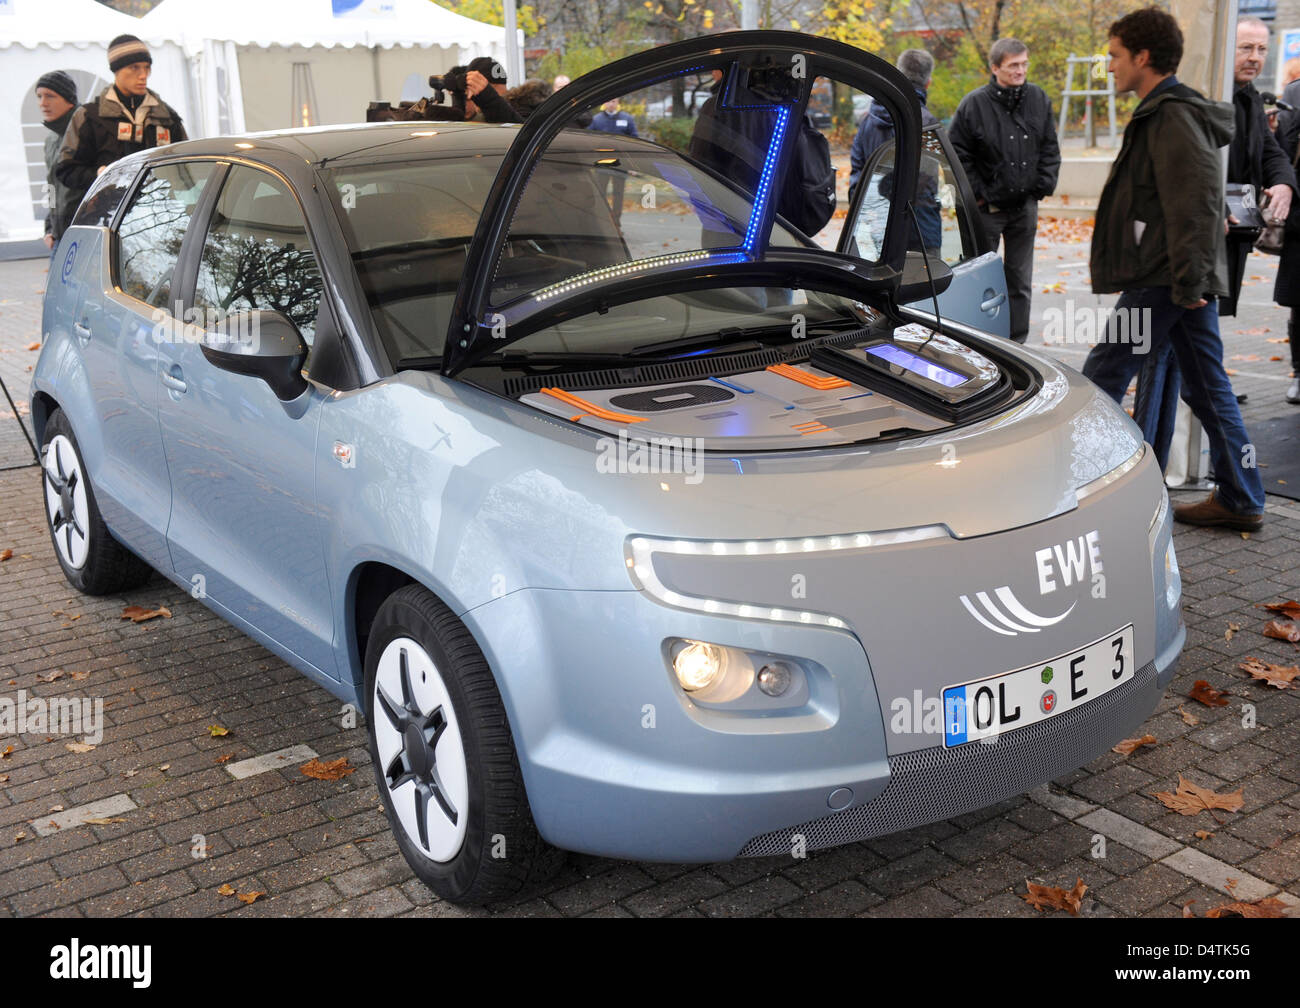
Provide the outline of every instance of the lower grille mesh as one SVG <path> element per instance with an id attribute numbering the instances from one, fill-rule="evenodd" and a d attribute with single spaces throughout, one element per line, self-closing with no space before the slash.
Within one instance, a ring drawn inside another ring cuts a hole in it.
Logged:
<path id="1" fill-rule="evenodd" d="M 754 837 L 741 850 L 738 857 L 764 857 L 790 853 L 793 835 L 803 835 L 807 850 L 827 848 L 900 831 L 983 808 L 1082 766 L 1146 721 L 1160 697 L 1154 663 L 1148 663 L 1130 681 L 1086 705 L 1012 733 L 991 744 L 976 742 L 950 749 L 939 746 L 889 758 L 891 778 L 885 790 L 871 802 L 795 826 Z"/>

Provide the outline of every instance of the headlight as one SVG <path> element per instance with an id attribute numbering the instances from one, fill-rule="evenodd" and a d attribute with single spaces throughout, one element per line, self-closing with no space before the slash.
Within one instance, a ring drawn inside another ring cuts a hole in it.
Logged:
<path id="1" fill-rule="evenodd" d="M 1175 553 L 1173 538 L 1171 537 L 1166 552 L 1165 560 L 1166 582 L 1166 596 L 1167 604 L 1170 609 L 1175 609 L 1178 605 L 1181 594 L 1181 576 Z"/>
<path id="2" fill-rule="evenodd" d="M 697 642 L 689 642 L 674 657 L 673 666 L 679 682 L 683 689 L 689 692 L 704 690 L 715 683 L 721 677 L 724 666 L 724 656 L 722 651 L 713 645 Z"/>
<path id="3" fill-rule="evenodd" d="M 1141 462 L 1146 449 L 1144 442 L 1131 456 L 1118 466 L 1109 472 L 1077 488 L 1076 497 L 1080 500 L 1108 486 L 1129 472 Z"/>

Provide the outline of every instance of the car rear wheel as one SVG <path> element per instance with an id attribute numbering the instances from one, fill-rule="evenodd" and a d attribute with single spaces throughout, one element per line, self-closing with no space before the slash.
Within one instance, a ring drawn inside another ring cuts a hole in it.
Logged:
<path id="1" fill-rule="evenodd" d="M 508 898 L 559 870 L 564 855 L 540 839 L 532 819 L 507 717 L 490 668 L 471 634 L 446 606 L 419 585 L 399 589 L 383 603 L 372 626 L 366 650 L 366 690 L 371 753 L 381 797 L 400 849 L 416 875 L 440 896 L 455 903 L 480 904 Z"/>
<path id="2" fill-rule="evenodd" d="M 46 516 L 56 556 L 68 582 L 87 595 L 103 595 L 126 591 L 144 584 L 152 574 L 151 568 L 113 538 L 101 517 L 77 442 L 65 414 L 56 408 L 45 425 L 41 452 L 42 476 Z"/>

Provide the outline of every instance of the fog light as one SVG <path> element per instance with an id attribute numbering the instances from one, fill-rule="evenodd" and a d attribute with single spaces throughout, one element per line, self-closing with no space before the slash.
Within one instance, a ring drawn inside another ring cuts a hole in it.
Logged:
<path id="1" fill-rule="evenodd" d="M 1181 593 L 1181 576 L 1175 553 L 1174 543 L 1171 537 L 1166 553 L 1165 561 L 1166 579 L 1167 588 L 1166 593 L 1167 604 L 1170 609 L 1176 609 Z"/>
<path id="2" fill-rule="evenodd" d="M 757 682 L 760 690 L 765 694 L 771 697 L 778 697 L 787 692 L 793 680 L 792 673 L 788 666 L 780 662 L 772 662 L 763 666 L 758 673 Z"/>
<path id="3" fill-rule="evenodd" d="M 675 672 L 682 688 L 689 692 L 705 689 L 717 680 L 722 671 L 723 657 L 720 649 L 712 645 L 692 641 L 676 655 L 673 662 Z"/>

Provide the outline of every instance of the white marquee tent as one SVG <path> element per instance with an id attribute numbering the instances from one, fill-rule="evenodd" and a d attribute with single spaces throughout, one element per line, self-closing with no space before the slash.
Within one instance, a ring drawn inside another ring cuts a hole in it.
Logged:
<path id="1" fill-rule="evenodd" d="M 42 73 L 59 68 L 72 74 L 83 102 L 108 84 L 107 42 L 117 34 L 133 33 L 148 43 L 155 62 L 149 85 L 180 113 L 191 136 L 363 121 L 368 101 L 418 97 L 426 92 L 427 77 L 486 54 L 506 64 L 505 29 L 468 19 L 427 0 L 166 0 L 140 19 L 121 14 L 93 0 L 0 0 L 0 57 L 5 63 L 0 81 L 0 108 L 22 110 L 17 124 L 0 133 L 0 244 L 40 238 L 45 218 L 43 144 L 46 133 L 35 104 L 34 85 Z"/>
<path id="2" fill-rule="evenodd" d="M 108 83 L 107 42 L 121 33 L 139 34 L 140 20 L 117 12 L 93 0 L 0 0 L 0 57 L 5 71 L 0 76 L 0 106 L 9 125 L 0 129 L 0 242 L 39 238 L 43 232 L 45 168 L 42 149 L 48 132 L 42 124 L 34 92 L 37 80 L 44 73 L 58 69 L 68 72 L 77 84 L 80 101 L 87 101 Z M 192 106 L 188 70 L 179 44 L 163 42 L 153 47 L 154 69 L 150 82 L 189 123 Z"/>
<path id="3" fill-rule="evenodd" d="M 141 38 L 179 40 L 192 64 L 206 133 L 237 132 L 363 121 L 367 102 L 426 93 L 427 77 L 484 54 L 505 62 L 505 29 L 469 19 L 426 0 L 221 0 L 165 0 L 139 20 Z"/>

